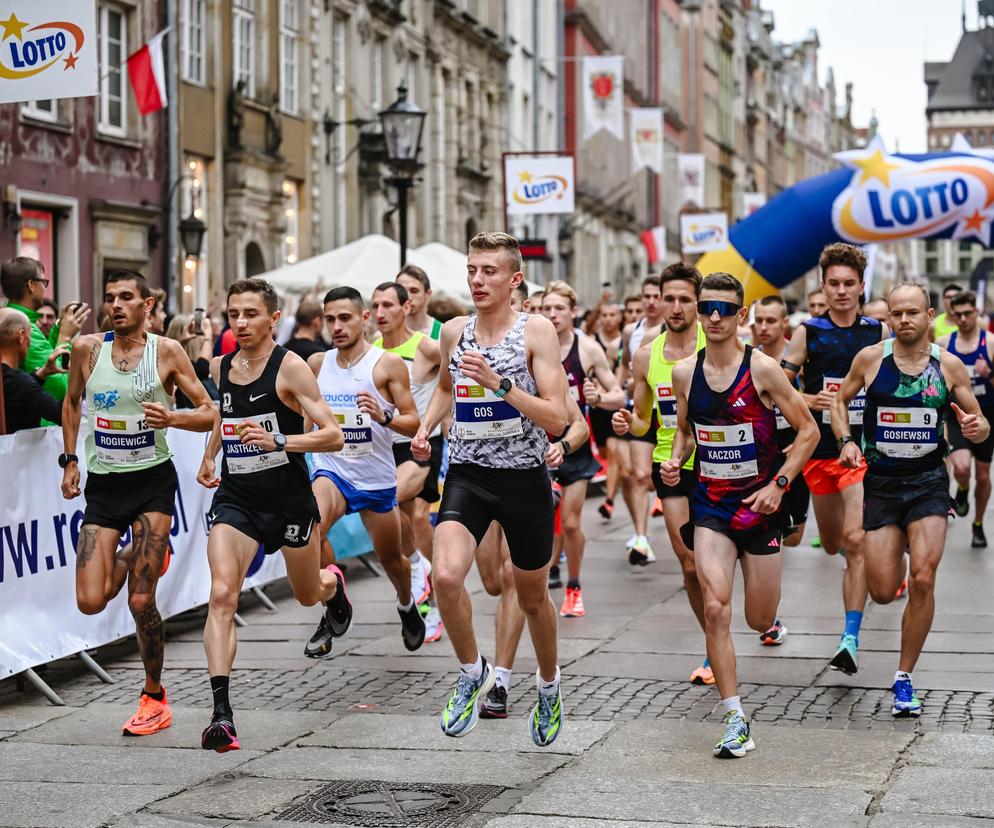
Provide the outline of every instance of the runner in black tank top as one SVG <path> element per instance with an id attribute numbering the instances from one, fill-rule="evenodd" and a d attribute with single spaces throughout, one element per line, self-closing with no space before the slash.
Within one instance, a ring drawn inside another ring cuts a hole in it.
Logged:
<path id="1" fill-rule="evenodd" d="M 946 541 L 949 502 L 943 425 L 955 417 L 964 438 L 980 444 L 990 433 L 990 424 L 982 414 L 966 368 L 959 358 L 927 340 L 933 314 L 923 287 L 905 284 L 890 292 L 889 306 L 896 337 L 860 351 L 833 404 L 833 429 L 841 441 L 840 463 L 853 468 L 866 460 L 864 521 L 867 582 L 871 598 L 880 605 L 892 602 L 905 571 L 903 550 L 908 546 L 912 576 L 907 605 L 901 624 L 902 638 L 900 660 L 892 688 L 894 695 L 892 714 L 899 717 L 920 716 L 922 704 L 914 692 L 912 674 L 933 621 L 935 575 Z M 855 441 L 841 415 L 852 398 L 864 387 L 868 392 L 861 448 Z"/>
<path id="2" fill-rule="evenodd" d="M 262 279 L 236 281 L 228 290 L 228 316 L 241 350 L 212 362 L 211 371 L 221 394 L 221 424 L 212 434 L 205 455 L 212 460 L 223 447 L 224 453 L 221 480 L 210 480 L 205 470 L 197 479 L 206 486 L 219 486 L 209 516 L 208 558 L 212 575 L 210 602 L 204 636 L 215 714 L 202 736 L 202 748 L 222 752 L 239 748 L 227 691 L 235 646 L 234 614 L 246 573 L 261 550 L 271 554 L 282 547 L 288 576 L 295 598 L 304 606 L 326 601 L 329 620 L 339 630 L 347 627 L 352 615 L 339 570 L 321 571 L 317 523 L 320 515 L 311 492 L 304 451 L 340 451 L 345 440 L 332 412 L 322 398 L 314 374 L 300 357 L 273 343 L 272 334 L 280 318 L 275 291 Z M 305 418 L 317 428 L 305 433 Z"/>

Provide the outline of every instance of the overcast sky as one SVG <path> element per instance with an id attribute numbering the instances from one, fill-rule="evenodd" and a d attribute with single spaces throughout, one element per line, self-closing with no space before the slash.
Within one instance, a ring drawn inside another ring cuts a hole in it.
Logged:
<path id="1" fill-rule="evenodd" d="M 839 103 L 843 104 L 845 83 L 853 82 L 853 118 L 855 126 L 865 126 L 875 108 L 881 134 L 889 151 L 894 151 L 898 143 L 901 152 L 922 152 L 926 151 L 925 92 L 922 64 L 926 61 L 947 61 L 952 58 L 962 30 L 960 0 L 760 0 L 762 8 L 772 10 L 775 21 L 774 38 L 783 41 L 801 40 L 812 27 L 817 30 L 821 46 L 819 50 L 819 72 L 822 82 L 830 65 L 834 70 Z M 967 27 L 975 30 L 977 21 L 977 0 L 966 0 Z"/>

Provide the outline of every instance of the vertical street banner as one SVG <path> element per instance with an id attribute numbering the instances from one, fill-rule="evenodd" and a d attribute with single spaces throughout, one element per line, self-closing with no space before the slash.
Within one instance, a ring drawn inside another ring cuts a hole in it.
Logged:
<path id="1" fill-rule="evenodd" d="M 664 151 L 664 133 L 663 110 L 659 108 L 631 108 L 630 113 L 630 127 L 632 162 L 632 174 L 646 167 L 659 175 L 663 173 Z"/>
<path id="2" fill-rule="evenodd" d="M 681 248 L 684 254 L 700 253 L 724 250 L 728 245 L 728 229 L 727 214 L 723 212 L 688 214 L 681 216 Z"/>
<path id="3" fill-rule="evenodd" d="M 623 56 L 590 56 L 582 58 L 583 132 L 584 142 L 602 129 L 614 134 L 619 140 L 624 140 L 624 95 L 623 72 L 624 60 Z"/>
<path id="4" fill-rule="evenodd" d="M 665 256 L 667 249 L 667 238 L 665 226 L 657 226 L 642 232 L 640 238 L 645 248 L 649 265 L 653 265 L 662 260 Z"/>
<path id="5" fill-rule="evenodd" d="M 679 154 L 678 162 L 679 206 L 684 207 L 689 203 L 699 208 L 705 206 L 705 157 L 701 154 Z"/>
<path id="6" fill-rule="evenodd" d="M 0 103 L 93 96 L 98 93 L 98 79 L 96 3 L 77 0 L 0 0 Z"/>
<path id="7" fill-rule="evenodd" d="M 509 156 L 504 157 L 504 175 L 506 211 L 508 215 L 571 213 L 575 211 L 575 179 L 574 160 L 572 156 Z"/>

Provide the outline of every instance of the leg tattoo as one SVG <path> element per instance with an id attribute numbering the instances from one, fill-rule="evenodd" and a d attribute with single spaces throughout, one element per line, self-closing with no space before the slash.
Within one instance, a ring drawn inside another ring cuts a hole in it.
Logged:
<path id="1" fill-rule="evenodd" d="M 136 629 L 140 655 L 148 677 L 158 686 L 160 683 L 163 664 L 164 650 L 164 632 L 162 619 L 156 606 L 153 602 L 142 612 L 135 615 Z"/>
<path id="2" fill-rule="evenodd" d="M 88 523 L 82 527 L 77 546 L 76 557 L 76 567 L 78 571 L 84 569 L 93 556 L 96 546 L 97 527 Z"/>

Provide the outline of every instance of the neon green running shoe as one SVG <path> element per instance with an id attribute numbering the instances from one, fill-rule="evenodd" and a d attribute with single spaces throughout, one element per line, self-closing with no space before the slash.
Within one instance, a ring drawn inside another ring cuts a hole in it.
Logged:
<path id="1" fill-rule="evenodd" d="M 483 671 L 479 679 L 473 679 L 461 672 L 451 696 L 442 712 L 440 721 L 442 732 L 447 736 L 460 737 L 469 733 L 476 725 L 479 718 L 477 702 L 481 696 L 485 697 L 496 681 L 493 667 L 483 658 Z"/>
<path id="2" fill-rule="evenodd" d="M 724 737 L 714 746 L 714 756 L 720 758 L 743 758 L 746 753 L 755 749 L 755 745 L 751 737 L 749 723 L 739 711 L 733 710 L 725 714 L 724 718 L 725 728 Z"/>
<path id="3" fill-rule="evenodd" d="M 820 536 L 816 536 L 812 538 L 810 545 L 814 548 L 821 548 L 821 543 Z"/>
<path id="4" fill-rule="evenodd" d="M 543 747 L 551 745 L 558 736 L 562 726 L 562 697 L 558 686 L 555 694 L 543 694 L 540 690 L 538 701 L 532 711 L 530 718 L 530 730 L 532 738 L 536 745 Z"/>

